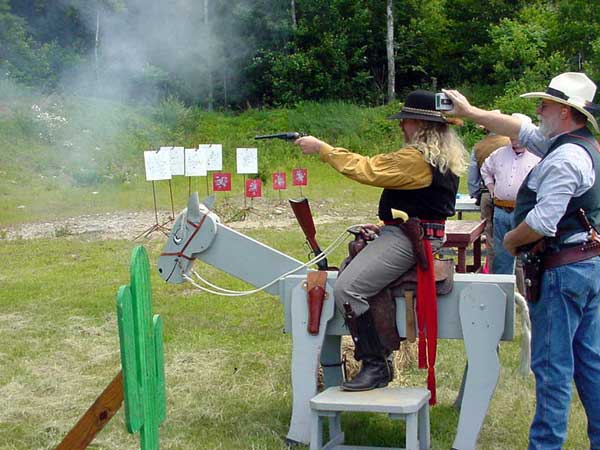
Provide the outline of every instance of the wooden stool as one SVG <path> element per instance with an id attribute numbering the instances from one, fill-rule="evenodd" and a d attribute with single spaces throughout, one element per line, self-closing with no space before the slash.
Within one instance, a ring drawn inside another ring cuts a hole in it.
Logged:
<path id="1" fill-rule="evenodd" d="M 310 450 L 366 450 L 370 449 L 393 450 L 401 450 L 397 448 L 367 447 L 341 445 L 344 441 L 344 434 L 341 430 L 341 412 L 368 412 L 387 413 L 391 419 L 396 420 L 402 419 L 406 421 L 406 435 L 405 450 L 426 450 L 430 449 L 429 408 L 428 401 L 431 393 L 425 388 L 411 388 L 389 387 L 360 392 L 352 392 L 342 391 L 339 386 L 327 389 L 310 400 L 311 412 L 311 429 Z M 323 434 L 322 419 L 325 417 L 329 418 L 329 441 L 323 446 Z"/>

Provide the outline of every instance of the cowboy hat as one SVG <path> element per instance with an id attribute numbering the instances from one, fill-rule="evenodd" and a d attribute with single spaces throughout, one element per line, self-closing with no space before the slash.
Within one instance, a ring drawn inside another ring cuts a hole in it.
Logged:
<path id="1" fill-rule="evenodd" d="M 520 97 L 525 98 L 537 97 L 564 104 L 573 108 L 585 115 L 596 131 L 600 132 L 598 124 L 592 112 L 597 111 L 598 106 L 593 103 L 594 96 L 596 91 L 596 86 L 584 73 L 572 72 L 565 72 L 553 78 L 545 92 L 534 92 L 522 94 Z"/>
<path id="2" fill-rule="evenodd" d="M 409 93 L 403 106 L 401 111 L 386 118 L 389 119 L 414 119 L 444 123 L 448 123 L 448 120 L 443 116 L 441 112 L 435 109 L 435 93 L 430 91 L 422 90 L 416 90 Z"/>

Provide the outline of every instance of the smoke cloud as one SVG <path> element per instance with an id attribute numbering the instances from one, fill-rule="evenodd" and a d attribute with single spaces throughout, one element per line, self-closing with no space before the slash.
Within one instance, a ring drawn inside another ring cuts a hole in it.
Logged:
<path id="1" fill-rule="evenodd" d="M 153 105 L 167 95 L 173 95 L 190 104 L 208 105 L 212 86 L 215 109 L 243 103 L 246 85 L 242 72 L 260 45 L 284 42 L 289 29 L 288 0 L 55 0 L 53 10 L 45 12 L 44 20 L 64 16 L 64 8 L 75 8 L 87 29 L 85 46 L 88 50 L 79 63 L 55 76 L 60 79 L 58 91 L 66 96 L 48 95 L 48 89 L 42 85 L 43 95 L 36 95 L 31 89 L 31 105 L 27 106 L 34 127 L 40 128 L 39 138 L 51 163 L 39 163 L 40 171 L 49 176 L 65 175 L 79 185 L 92 185 L 107 178 L 124 181 L 132 178 L 128 168 L 142 166 L 139 152 L 162 145 L 186 145 L 190 143 L 163 142 L 169 128 L 148 131 L 137 125 L 137 116 L 119 114 L 119 104 L 140 101 Z M 0 95 L 17 92 L 7 78 L 0 85 Z M 118 102 L 103 102 L 104 97 Z M 99 40 L 95 46 L 96 31 Z"/>
<path id="2" fill-rule="evenodd" d="M 97 49 L 93 44 L 91 53 L 84 64 L 64 74 L 63 85 L 81 92 L 124 99 L 131 98 L 153 99 L 159 91 L 175 91 L 183 98 L 207 104 L 210 85 L 222 106 L 226 97 L 233 98 L 244 82 L 240 77 L 242 63 L 246 64 L 255 52 L 257 44 L 252 36 L 253 30 L 248 25 L 250 17 L 258 17 L 262 14 L 278 14 L 270 3 L 281 3 L 264 1 L 182 0 L 151 1 L 145 0 L 114 0 L 98 6 L 79 7 L 79 11 L 89 29 L 92 38 L 98 33 L 99 39 Z M 257 21 L 256 27 L 265 26 Z M 246 25 L 246 29 L 241 28 L 239 24 Z M 62 0 L 65 5 L 72 2 Z"/>

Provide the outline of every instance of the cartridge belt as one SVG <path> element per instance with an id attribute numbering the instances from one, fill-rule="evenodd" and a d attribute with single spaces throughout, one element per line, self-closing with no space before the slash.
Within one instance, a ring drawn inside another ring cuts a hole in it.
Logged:
<path id="1" fill-rule="evenodd" d="M 543 270 L 549 269 L 581 261 L 600 255 L 600 242 L 596 241 L 591 241 L 585 243 L 563 248 L 555 252 L 545 253 L 542 258 Z"/>

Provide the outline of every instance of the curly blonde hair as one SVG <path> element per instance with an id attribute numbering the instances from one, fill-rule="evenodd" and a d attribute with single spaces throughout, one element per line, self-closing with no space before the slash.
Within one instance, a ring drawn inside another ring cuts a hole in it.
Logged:
<path id="1" fill-rule="evenodd" d="M 440 170 L 443 174 L 448 170 L 458 176 L 462 175 L 466 171 L 467 165 L 467 152 L 461 139 L 447 123 L 443 123 L 427 121 L 421 121 L 422 125 L 414 134 L 411 141 L 406 144 L 420 151 L 427 162 Z"/>

